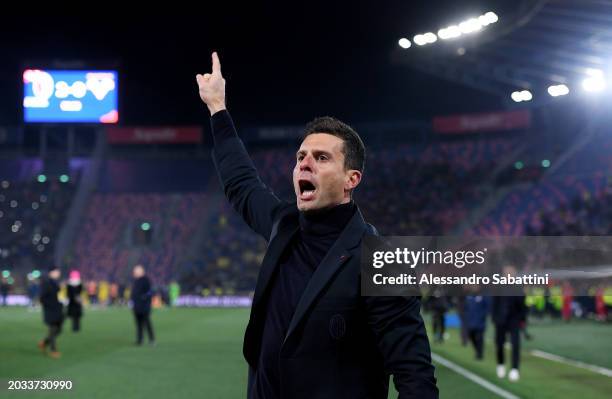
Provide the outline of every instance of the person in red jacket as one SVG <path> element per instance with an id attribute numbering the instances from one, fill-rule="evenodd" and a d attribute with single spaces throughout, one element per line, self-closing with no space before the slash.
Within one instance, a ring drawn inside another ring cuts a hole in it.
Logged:
<path id="1" fill-rule="evenodd" d="M 571 308 L 573 299 L 573 289 L 569 282 L 565 282 L 562 289 L 562 316 L 564 321 L 569 322 L 571 318 L 571 314 L 572 310 Z"/>

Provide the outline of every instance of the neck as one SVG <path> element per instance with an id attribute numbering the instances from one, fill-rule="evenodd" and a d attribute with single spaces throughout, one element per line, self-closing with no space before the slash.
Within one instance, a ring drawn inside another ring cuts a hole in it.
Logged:
<path id="1" fill-rule="evenodd" d="M 320 235 L 330 235 L 339 234 L 344 228 L 354 214 L 357 206 L 351 201 L 346 203 L 336 205 L 332 207 L 310 211 L 300 212 L 300 228 L 305 234 Z"/>

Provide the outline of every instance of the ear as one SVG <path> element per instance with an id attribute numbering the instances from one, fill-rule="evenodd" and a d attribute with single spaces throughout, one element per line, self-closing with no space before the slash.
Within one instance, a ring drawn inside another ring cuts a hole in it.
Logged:
<path id="1" fill-rule="evenodd" d="M 359 184 L 361 180 L 362 176 L 362 173 L 358 170 L 348 170 L 346 173 L 345 185 L 344 187 L 345 191 L 351 191 L 356 188 Z"/>

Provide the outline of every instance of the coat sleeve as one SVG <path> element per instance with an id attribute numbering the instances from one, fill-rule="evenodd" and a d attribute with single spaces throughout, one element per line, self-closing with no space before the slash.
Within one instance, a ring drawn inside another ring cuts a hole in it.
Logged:
<path id="1" fill-rule="evenodd" d="M 438 390 L 432 362 L 430 348 L 423 321 L 420 314 L 420 298 L 415 296 L 407 297 L 364 297 L 367 313 L 368 323 L 377 340 L 378 346 L 383 356 L 386 373 L 393 374 L 394 383 L 401 399 L 417 398 L 421 399 L 438 398 Z"/>
<path id="2" fill-rule="evenodd" d="M 213 160 L 224 192 L 232 206 L 241 216 L 246 223 L 256 232 L 268 240 L 271 234 L 273 224 L 282 207 L 283 203 L 261 180 L 254 165 L 237 133 L 230 115 L 227 111 L 220 111 L 211 116 L 211 126 L 213 134 L 214 147 L 213 152 Z"/>

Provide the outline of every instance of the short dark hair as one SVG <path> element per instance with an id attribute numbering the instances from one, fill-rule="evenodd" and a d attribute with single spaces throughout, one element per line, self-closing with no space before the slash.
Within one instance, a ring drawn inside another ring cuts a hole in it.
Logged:
<path id="1" fill-rule="evenodd" d="M 345 158 L 344 165 L 345 169 L 349 169 L 358 170 L 363 173 L 365 168 L 365 146 L 358 133 L 349 125 L 333 117 L 327 116 L 322 117 L 318 117 L 308 123 L 302 136 L 302 140 L 306 139 L 309 135 L 319 133 L 324 133 L 332 135 L 341 139 L 344 143 L 343 151 Z"/>

